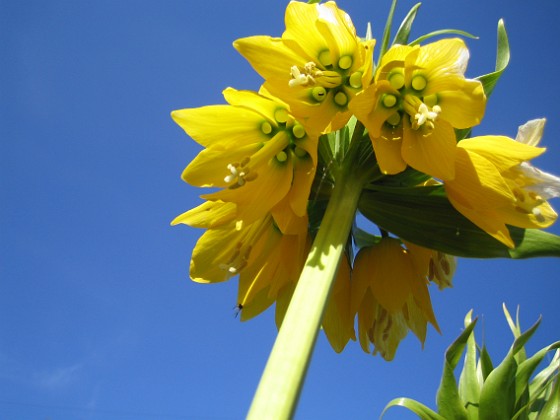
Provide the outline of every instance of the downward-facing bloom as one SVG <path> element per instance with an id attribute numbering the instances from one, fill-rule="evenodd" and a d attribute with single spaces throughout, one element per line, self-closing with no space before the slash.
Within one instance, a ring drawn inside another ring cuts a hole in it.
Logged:
<path id="1" fill-rule="evenodd" d="M 483 136 L 463 140 L 458 144 L 456 160 L 456 176 L 454 180 L 445 182 L 445 190 L 452 205 L 466 217 L 479 227 L 512 249 L 515 245 L 506 225 L 528 228 L 546 228 L 556 220 L 557 215 L 546 200 L 560 194 L 560 179 L 532 167 L 528 162 L 543 153 L 546 149 L 533 146 L 540 141 L 542 130 L 535 132 L 537 125 L 531 123 L 520 130 L 519 140 L 526 140 L 527 144 L 502 136 Z"/>
<path id="2" fill-rule="evenodd" d="M 235 218 L 244 223 L 250 223 L 271 213 L 276 223 L 284 233 L 290 233 L 294 223 L 298 225 L 307 220 L 307 202 L 316 167 L 318 134 L 309 131 L 293 118 L 287 105 L 279 100 L 250 91 L 237 91 L 228 87 L 223 94 L 230 105 L 218 105 L 172 111 L 172 117 L 191 137 L 205 147 L 183 172 L 182 176 L 185 181 L 196 186 L 222 188 L 216 192 L 204 195 L 203 198 L 213 201 L 221 201 L 235 204 L 237 213 Z"/>
<path id="3" fill-rule="evenodd" d="M 369 353 L 370 341 L 374 346 L 373 354 L 380 353 L 385 360 L 392 360 L 400 341 L 407 335 L 409 328 L 424 343 L 428 321 L 439 331 L 432 307 L 427 287 L 430 261 L 433 251 L 418 247 L 403 248 L 399 240 L 392 238 L 384 238 L 377 244 L 360 250 L 355 260 L 351 288 L 351 312 L 358 314 L 358 337 L 363 350 Z"/>
<path id="4" fill-rule="evenodd" d="M 287 6 L 285 19 L 286 29 L 281 38 L 273 38 L 269 36 L 253 36 L 235 41 L 234 46 L 250 63 L 253 67 L 265 80 L 265 88 L 273 94 L 289 104 L 292 112 L 306 127 L 321 131 L 337 130 L 347 122 L 351 115 L 348 111 L 348 104 L 354 95 L 369 85 L 372 75 L 373 41 L 361 41 L 356 35 L 356 31 L 349 16 L 331 1 L 321 4 L 309 4 L 293 1 Z"/>
<path id="5" fill-rule="evenodd" d="M 442 180 L 453 179 L 455 170 L 456 139 L 454 129 L 467 128 L 479 124 L 484 114 L 486 98 L 480 81 L 465 79 L 464 75 L 470 53 L 461 39 L 444 39 L 421 47 L 400 45 L 393 46 L 383 57 L 375 75 L 375 83 L 353 99 L 349 107 L 368 130 L 380 169 L 385 174 L 401 173 L 408 165 L 420 171 Z"/>

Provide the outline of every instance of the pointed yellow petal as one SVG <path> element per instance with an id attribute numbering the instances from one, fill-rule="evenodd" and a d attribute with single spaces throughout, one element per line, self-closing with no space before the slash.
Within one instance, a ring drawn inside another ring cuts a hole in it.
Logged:
<path id="1" fill-rule="evenodd" d="M 263 117 L 259 114 L 253 111 L 241 108 L 234 107 L 227 105 L 213 105 L 199 108 L 176 110 L 171 113 L 173 120 L 184 129 L 187 134 L 204 147 L 208 147 L 219 144 L 231 147 L 232 145 L 239 146 L 257 142 L 262 142 L 268 140 L 267 136 L 258 129 L 263 121 Z"/>
<path id="2" fill-rule="evenodd" d="M 438 118 L 446 120 L 455 128 L 465 128 L 472 127 L 480 123 L 485 113 L 486 99 L 482 85 L 478 81 L 455 78 L 452 82 L 456 85 L 454 91 L 443 85 L 444 79 L 435 80 L 429 87 L 425 93 L 426 96 L 430 95 L 432 91 L 437 94 L 438 100 L 438 105 L 442 108 Z M 444 81 L 449 81 L 449 77 Z"/>
<path id="3" fill-rule="evenodd" d="M 451 39 L 443 39 L 420 47 L 419 53 L 414 63 L 425 72 L 427 79 L 432 80 L 451 74 L 458 75 L 463 75 L 466 69 L 469 57 L 469 51 L 462 39 L 456 38 Z"/>
<path id="4" fill-rule="evenodd" d="M 414 130 L 405 124 L 404 133 L 404 137 L 401 150 L 403 159 L 411 166 L 418 170 L 441 180 L 453 179 L 455 175 L 455 167 L 454 163 L 456 151 L 456 146 L 455 133 L 451 125 L 442 120 L 436 120 L 433 130 L 424 130 L 422 126 L 418 130 Z"/>
<path id="5" fill-rule="evenodd" d="M 530 160 L 540 155 L 545 152 L 546 148 L 538 148 L 521 143 L 504 136 L 481 136 L 463 140 L 457 145 L 471 152 L 474 152 L 491 162 L 501 172 L 519 164 L 524 161 Z"/>
<path id="6" fill-rule="evenodd" d="M 218 201 L 207 201 L 202 204 L 176 217 L 171 223 L 171 225 L 184 224 L 198 228 L 204 228 L 208 229 L 217 227 L 230 222 L 235 218 L 236 212 L 236 205 L 232 203 L 226 203 Z"/>
<path id="7" fill-rule="evenodd" d="M 402 140 L 394 140 L 382 138 L 374 138 L 370 137 L 380 170 L 385 174 L 391 175 L 399 173 L 405 170 L 407 166 L 401 155 Z"/>

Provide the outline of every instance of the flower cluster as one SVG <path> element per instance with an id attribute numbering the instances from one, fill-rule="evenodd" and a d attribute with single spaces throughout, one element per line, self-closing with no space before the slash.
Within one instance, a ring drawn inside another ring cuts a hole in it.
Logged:
<path id="1" fill-rule="evenodd" d="M 364 167 L 369 175 L 363 185 L 374 208 L 386 206 L 407 207 L 397 199 L 389 203 L 380 199 L 390 188 L 394 196 L 405 190 L 408 197 L 436 190 L 451 206 L 450 219 L 490 238 L 494 248 L 514 249 L 517 245 L 507 226 L 529 229 L 549 227 L 557 216 L 546 200 L 560 195 L 560 179 L 532 167 L 528 162 L 545 151 L 538 146 L 545 120 L 535 120 L 522 127 L 516 140 L 501 136 L 485 136 L 463 139 L 456 134 L 479 124 L 484 116 L 487 98 L 482 81 L 464 77 L 470 53 L 462 39 L 442 39 L 422 46 L 394 44 L 374 62 L 375 39 L 358 37 L 350 17 L 332 1 L 315 5 L 294 1 L 288 4 L 285 17 L 286 29 L 281 37 L 254 36 L 237 40 L 233 45 L 265 80 L 258 92 L 224 89 L 225 104 L 173 111 L 172 117 L 203 149 L 183 172 L 183 179 L 194 186 L 212 188 L 201 205 L 179 216 L 172 222 L 207 229 L 194 247 L 189 274 L 195 282 L 220 282 L 239 275 L 238 305 L 242 320 L 252 318 L 276 302 L 276 323 L 280 326 L 321 220 L 321 202 L 329 198 L 323 184 L 337 182 L 328 171 L 333 160 L 354 168 L 358 179 Z M 394 357 L 398 344 L 410 329 L 424 344 L 428 322 L 438 329 L 427 286 L 432 282 L 441 288 L 450 287 L 456 263 L 452 254 L 460 255 L 464 240 L 442 231 L 420 232 L 410 228 L 416 220 L 413 209 L 406 208 L 406 217 L 397 220 L 408 234 L 399 234 L 374 213 L 362 212 L 381 229 L 381 236 L 367 234 L 366 243 L 349 242 L 323 315 L 323 328 L 333 348 L 341 352 L 349 340 L 358 340 L 365 352 L 380 353 L 387 361 Z M 343 161 L 350 143 L 366 144 L 360 163 Z M 332 154 L 330 162 L 321 151 L 326 142 Z M 354 323 L 357 317 L 357 338 Z"/>

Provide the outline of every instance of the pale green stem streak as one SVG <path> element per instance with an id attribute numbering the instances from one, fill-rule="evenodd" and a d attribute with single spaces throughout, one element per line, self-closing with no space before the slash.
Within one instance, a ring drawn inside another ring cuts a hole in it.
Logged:
<path id="1" fill-rule="evenodd" d="M 335 279 L 338 267 L 353 221 L 357 205 L 364 182 L 364 176 L 356 176 L 356 166 L 352 167 L 352 163 L 357 147 L 351 147 L 338 176 L 322 222 L 299 280 L 256 392 L 247 418 L 252 420 L 275 419 L 290 419 L 295 409 L 321 323 L 323 314 L 329 294 Z"/>

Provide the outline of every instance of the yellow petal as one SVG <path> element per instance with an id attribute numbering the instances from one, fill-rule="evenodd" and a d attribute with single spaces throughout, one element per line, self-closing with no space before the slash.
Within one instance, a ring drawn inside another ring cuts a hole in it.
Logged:
<path id="1" fill-rule="evenodd" d="M 285 45 L 281 39 L 267 36 L 253 36 L 246 38 L 238 39 L 233 44 L 240 54 L 247 59 L 253 68 L 266 80 L 273 79 L 277 79 L 287 86 L 291 76 L 290 71 L 293 65 L 303 67 L 311 58 L 302 56 Z"/>
<path id="2" fill-rule="evenodd" d="M 509 187 L 495 166 L 485 158 L 464 148 L 458 147 L 456 157 L 456 175 L 454 179 L 445 182 L 445 190 L 452 203 L 460 203 L 461 205 L 477 211 L 496 209 L 509 206 L 515 199 Z"/>
<path id="3" fill-rule="evenodd" d="M 399 173 L 405 170 L 407 166 L 406 162 L 403 159 L 401 154 L 402 140 L 381 138 L 373 138 L 370 136 L 378 164 L 381 171 L 385 174 L 391 175 Z"/>
<path id="4" fill-rule="evenodd" d="M 300 54 L 305 56 L 307 61 L 319 62 L 319 55 L 321 52 L 329 49 L 329 45 L 321 33 L 317 25 L 317 20 L 319 16 L 319 9 L 321 6 L 313 4 L 308 4 L 301 2 L 290 2 L 287 7 L 285 18 L 286 30 L 281 38 L 293 49 L 299 50 Z"/>
<path id="5" fill-rule="evenodd" d="M 442 108 L 438 118 L 446 120 L 455 128 L 461 129 L 475 126 L 480 123 L 485 113 L 486 99 L 481 83 L 477 81 L 456 78 L 453 82 L 456 83 L 455 90 L 448 89 L 443 84 L 444 79 L 435 80 L 433 84 L 429 83 L 429 89 L 425 92 L 425 96 L 430 95 L 432 91 L 437 94 L 438 100 L 438 105 Z M 449 81 L 450 77 L 445 80 Z"/>
<path id="6" fill-rule="evenodd" d="M 442 120 L 436 120 L 433 130 L 424 130 L 422 126 L 417 130 L 413 130 L 406 123 L 404 129 L 404 137 L 401 150 L 403 159 L 411 166 L 418 170 L 441 180 L 453 179 L 455 175 L 455 167 L 454 163 L 456 151 L 456 146 L 455 133 L 451 125 Z"/>
<path id="7" fill-rule="evenodd" d="M 354 318 L 350 311 L 350 266 L 347 259 L 344 255 L 341 260 L 336 279 L 324 312 L 322 323 L 323 329 L 329 342 L 335 351 L 340 353 L 351 338 L 355 340 L 354 323 Z"/>
<path id="8" fill-rule="evenodd" d="M 491 162 L 501 172 L 520 164 L 521 162 L 530 160 L 544 153 L 546 149 L 530 146 L 516 141 L 504 136 L 481 136 L 463 140 L 457 145 L 471 152 L 474 152 Z"/>
<path id="9" fill-rule="evenodd" d="M 263 117 L 259 114 L 251 110 L 224 105 L 213 105 L 199 108 L 176 110 L 171 113 L 173 120 L 190 136 L 201 145 L 207 147 L 221 145 L 225 147 L 240 146 L 252 143 L 267 141 L 268 137 L 258 129 L 263 121 Z"/>
<path id="10" fill-rule="evenodd" d="M 415 65 L 424 70 L 427 80 L 433 80 L 450 74 L 459 75 L 463 75 L 466 69 L 469 57 L 469 51 L 462 39 L 456 38 L 451 39 L 444 39 L 424 45 L 420 47 L 418 55 L 415 61 Z"/>
<path id="11" fill-rule="evenodd" d="M 232 203 L 226 203 L 218 201 L 205 201 L 204 203 L 176 217 L 171 223 L 171 225 L 184 224 L 198 228 L 214 228 L 230 222 L 235 218 L 236 212 L 236 205 Z"/>

